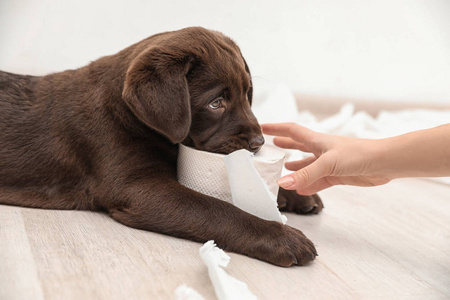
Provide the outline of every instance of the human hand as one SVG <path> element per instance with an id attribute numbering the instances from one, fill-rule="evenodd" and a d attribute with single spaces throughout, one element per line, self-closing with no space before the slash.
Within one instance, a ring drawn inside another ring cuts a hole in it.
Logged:
<path id="1" fill-rule="evenodd" d="M 297 149 L 314 155 L 299 161 L 285 162 L 286 169 L 296 171 L 278 180 L 278 184 L 285 189 L 296 190 L 298 194 L 310 195 L 334 185 L 374 186 L 384 184 L 392 180 L 383 175 L 377 166 L 377 156 L 380 145 L 376 140 L 343 137 L 315 132 L 299 125 L 294 123 L 280 123 L 276 124 L 262 124 L 263 133 L 270 135 L 275 135 L 274 145 L 288 149 Z"/>

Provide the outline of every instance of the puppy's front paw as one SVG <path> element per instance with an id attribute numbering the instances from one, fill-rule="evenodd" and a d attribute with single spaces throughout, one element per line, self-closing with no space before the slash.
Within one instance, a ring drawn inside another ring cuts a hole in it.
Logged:
<path id="1" fill-rule="evenodd" d="M 280 188 L 277 201 L 280 211 L 294 212 L 298 214 L 316 214 L 320 212 L 324 207 L 324 206 L 319 196 L 316 194 L 309 196 L 305 196 L 297 194 L 295 190 L 287 190 Z"/>
<path id="2" fill-rule="evenodd" d="M 304 265 L 314 260 L 317 255 L 317 252 L 314 245 L 301 231 L 287 225 L 283 225 L 273 222 L 272 226 L 265 232 L 266 234 L 260 238 L 250 246 L 251 250 L 248 255 L 279 266 L 288 267 L 294 265 Z"/>

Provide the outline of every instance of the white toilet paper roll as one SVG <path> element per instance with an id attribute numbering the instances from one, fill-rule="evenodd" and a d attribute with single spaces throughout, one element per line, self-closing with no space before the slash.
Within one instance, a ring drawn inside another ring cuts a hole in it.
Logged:
<path id="1" fill-rule="evenodd" d="M 261 218 L 286 223 L 286 218 L 280 214 L 277 207 L 276 198 L 279 189 L 276 180 L 280 177 L 285 155 L 283 151 L 273 146 L 266 145 L 255 155 L 246 150 L 240 150 L 228 155 L 224 155 L 197 150 L 180 144 L 178 159 L 178 181 L 183 185 L 199 192 L 228 202 L 240 208 Z"/>

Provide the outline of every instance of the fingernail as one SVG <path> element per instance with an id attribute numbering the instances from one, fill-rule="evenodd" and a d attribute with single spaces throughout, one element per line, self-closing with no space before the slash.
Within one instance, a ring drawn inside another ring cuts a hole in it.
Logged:
<path id="1" fill-rule="evenodd" d="M 291 176 L 287 176 L 282 178 L 277 181 L 278 185 L 284 188 L 287 188 L 293 185 L 294 184 L 294 180 Z"/>

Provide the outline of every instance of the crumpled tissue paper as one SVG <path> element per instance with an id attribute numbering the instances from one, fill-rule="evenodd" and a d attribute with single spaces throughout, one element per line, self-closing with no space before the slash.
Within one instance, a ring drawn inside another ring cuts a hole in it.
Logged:
<path id="1" fill-rule="evenodd" d="M 285 224 L 287 220 L 285 216 L 281 215 L 277 207 L 277 196 L 279 187 L 276 182 L 280 177 L 283 166 L 285 152 L 273 146 L 265 146 L 255 155 L 244 149 L 236 151 L 228 155 L 200 151 L 180 144 L 178 158 L 178 181 L 183 185 L 199 192 L 228 202 L 247 212 L 266 220 L 278 221 Z"/>
<path id="2" fill-rule="evenodd" d="M 200 256 L 208 270 L 208 273 L 216 295 L 219 300 L 256 300 L 257 298 L 249 289 L 246 283 L 242 282 L 226 273 L 227 272 L 223 269 L 227 267 L 230 261 L 230 257 L 221 249 L 217 247 L 213 240 L 210 240 L 203 245 L 199 250 Z M 204 299 L 198 292 L 182 283 L 176 290 L 175 295 L 177 300 L 202 300 Z"/>
<path id="3" fill-rule="evenodd" d="M 177 300 L 204 300 L 204 297 L 200 295 L 197 291 L 192 288 L 191 288 L 184 284 L 181 285 L 176 288 L 175 292 L 175 296 Z"/>
<path id="4" fill-rule="evenodd" d="M 219 300 L 232 300 L 236 299 L 249 300 L 258 299 L 255 295 L 250 292 L 246 283 L 242 282 L 227 274 L 224 268 L 228 265 L 230 258 L 222 249 L 218 248 L 212 240 L 205 243 L 199 250 L 201 257 L 208 269 L 208 272 L 216 294 Z"/>

